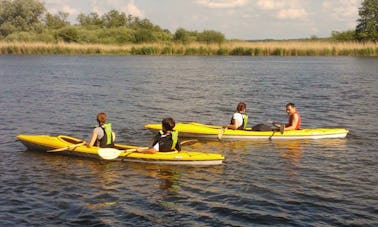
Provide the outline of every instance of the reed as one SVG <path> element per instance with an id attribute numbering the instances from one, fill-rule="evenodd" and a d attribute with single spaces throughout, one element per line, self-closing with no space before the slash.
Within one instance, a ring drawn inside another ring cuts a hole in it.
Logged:
<path id="1" fill-rule="evenodd" d="M 155 43 L 133 44 L 121 45 L 99 44 L 58 43 L 30 42 L 0 42 L 0 54 L 27 54 L 32 55 L 43 54 L 47 55 L 52 54 L 71 54 L 80 55 L 93 54 L 116 55 L 187 55 L 206 56 L 219 55 L 226 56 L 230 55 L 237 56 L 378 56 L 378 44 L 372 42 L 368 43 L 350 42 L 312 41 L 267 41 L 255 42 L 230 41 L 220 44 L 211 44 L 207 45 L 202 43 L 181 44 L 168 42 L 169 43 Z"/>

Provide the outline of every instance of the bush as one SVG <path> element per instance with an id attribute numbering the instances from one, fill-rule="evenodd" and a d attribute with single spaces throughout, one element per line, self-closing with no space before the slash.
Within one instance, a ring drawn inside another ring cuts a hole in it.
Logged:
<path id="1" fill-rule="evenodd" d="M 65 42 L 78 42 L 79 38 L 79 34 L 77 28 L 70 26 L 68 26 L 58 30 L 57 35 L 56 33 L 57 40 L 62 40 Z"/>

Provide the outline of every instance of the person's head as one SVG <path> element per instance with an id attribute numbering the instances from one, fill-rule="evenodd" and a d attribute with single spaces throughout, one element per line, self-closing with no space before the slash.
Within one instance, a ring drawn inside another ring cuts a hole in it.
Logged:
<path id="1" fill-rule="evenodd" d="M 107 114 L 103 112 L 101 112 L 97 114 L 97 121 L 100 126 L 106 123 L 107 121 Z"/>
<path id="2" fill-rule="evenodd" d="M 243 102 L 239 102 L 236 109 L 237 109 L 238 112 L 245 112 L 246 110 L 246 104 Z"/>
<path id="3" fill-rule="evenodd" d="M 286 112 L 290 115 L 295 113 L 296 111 L 296 109 L 295 104 L 291 103 L 288 103 L 286 106 Z"/>
<path id="4" fill-rule="evenodd" d="M 173 130 L 174 126 L 175 128 L 175 123 L 174 119 L 169 117 L 170 118 L 164 118 L 162 121 L 162 128 L 164 132 Z"/>

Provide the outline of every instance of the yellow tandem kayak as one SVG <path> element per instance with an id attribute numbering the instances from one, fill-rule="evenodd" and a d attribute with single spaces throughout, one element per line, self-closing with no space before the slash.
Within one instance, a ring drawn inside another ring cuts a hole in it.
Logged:
<path id="1" fill-rule="evenodd" d="M 179 136 L 184 137 L 196 138 L 211 139 L 220 139 L 219 137 L 226 140 L 243 140 L 266 139 L 283 139 L 287 140 L 294 139 L 314 139 L 337 138 L 345 138 L 349 131 L 343 128 L 309 128 L 298 130 L 283 131 L 282 135 L 279 131 L 263 131 L 241 130 L 223 129 L 222 126 L 201 124 L 201 123 L 192 122 L 190 123 L 176 123 L 174 130 L 177 130 L 179 132 Z M 153 131 L 161 130 L 161 124 L 146 124 L 144 127 Z"/>
<path id="2" fill-rule="evenodd" d="M 147 154 L 134 152 L 137 146 L 116 144 L 114 149 L 93 147 L 89 148 L 83 144 L 81 139 L 63 135 L 56 136 L 42 135 L 18 135 L 17 139 L 21 141 L 29 150 L 37 151 L 54 152 L 78 156 L 95 158 L 100 159 L 111 159 L 134 162 L 180 165 L 218 165 L 223 163 L 224 156 L 220 154 L 189 151 L 158 152 L 154 154 Z"/>

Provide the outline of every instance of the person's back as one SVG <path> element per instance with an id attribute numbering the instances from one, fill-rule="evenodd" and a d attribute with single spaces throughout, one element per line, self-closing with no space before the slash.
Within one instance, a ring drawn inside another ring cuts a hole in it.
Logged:
<path id="1" fill-rule="evenodd" d="M 236 107 L 237 112 L 233 114 L 230 124 L 226 126 L 226 128 L 231 129 L 237 130 L 241 130 L 245 129 L 248 123 L 248 115 L 244 112 L 246 112 L 246 105 L 244 102 L 240 102 L 239 104 L 238 102 L 237 109 Z"/>
<path id="2" fill-rule="evenodd" d="M 162 120 L 162 131 L 159 132 L 154 138 L 154 140 L 151 147 L 147 149 L 138 149 L 135 151 L 142 153 L 150 153 L 152 154 L 158 152 L 166 152 L 175 151 L 173 150 L 181 151 L 181 146 L 179 142 L 178 136 L 178 132 L 173 130 L 175 126 L 175 121 L 171 118 L 166 118 Z"/>
<path id="3" fill-rule="evenodd" d="M 95 146 L 103 148 L 112 147 L 114 147 L 115 134 L 112 130 L 112 125 L 111 123 L 107 123 L 107 114 L 102 112 L 97 115 L 97 122 L 100 125 L 93 130 L 92 134 L 88 147 Z"/>

